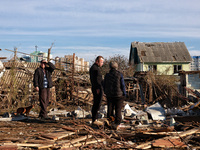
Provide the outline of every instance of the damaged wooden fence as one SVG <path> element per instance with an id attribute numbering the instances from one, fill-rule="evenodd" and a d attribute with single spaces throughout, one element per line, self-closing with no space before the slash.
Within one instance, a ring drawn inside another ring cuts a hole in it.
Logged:
<path id="1" fill-rule="evenodd" d="M 29 105 L 33 103 L 38 103 L 38 95 L 33 86 L 33 75 L 36 68 L 39 67 L 40 63 L 36 63 L 20 61 L 14 56 L 14 59 L 4 63 L 5 71 L 3 75 L 0 80 L 0 103 L 1 101 L 0 109 L 10 110 L 18 108 L 17 107 Z M 73 69 L 76 67 L 73 62 L 61 62 L 64 63 L 68 63 L 69 67 L 69 70 L 64 70 L 59 63 L 54 64 L 57 66 L 56 70 L 53 72 L 52 77 L 54 86 L 51 90 L 51 96 L 50 101 L 53 107 L 57 106 L 62 108 L 67 107 L 65 106 L 69 104 L 78 105 L 91 105 L 92 95 L 90 88 L 90 84 L 88 75 L 84 74 L 84 72 L 77 72 Z M 73 57 L 75 57 L 75 53 Z"/>

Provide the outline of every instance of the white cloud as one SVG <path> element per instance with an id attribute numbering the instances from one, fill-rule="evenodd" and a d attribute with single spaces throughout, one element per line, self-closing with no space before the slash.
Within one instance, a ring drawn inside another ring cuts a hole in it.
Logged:
<path id="1" fill-rule="evenodd" d="M 177 29 L 181 27 L 192 26 L 200 26 L 200 20 L 197 18 L 200 18 L 200 2 L 195 0 L 190 1 L 184 0 L 180 2 L 179 0 L 171 1 L 157 1 L 159 0 L 151 1 L 134 1 L 130 0 L 124 1 L 115 0 L 105 1 L 106 0 L 98 1 L 94 1 L 88 0 L 84 1 L 78 0 L 67 0 L 69 1 L 62 0 L 60 1 L 48 0 L 38 1 L 40 0 L 24 1 L 25 0 L 13 1 L 0 1 L 0 11 L 2 15 L 1 17 L 1 23 L 0 27 L 24 28 L 35 28 L 36 30 L 46 28 L 54 29 L 59 28 L 64 28 L 70 30 L 70 28 L 79 28 L 83 30 L 95 29 L 100 31 L 105 29 L 106 30 L 113 30 L 122 28 L 135 30 L 134 29 L 141 25 L 158 27 L 160 26 L 164 26 L 167 28 L 175 28 Z"/>
<path id="2" fill-rule="evenodd" d="M 137 27 L 137 29 L 133 29 L 129 27 L 126 28 L 128 29 L 116 27 L 115 29 L 110 30 L 105 28 L 99 29 L 92 28 L 88 29 L 89 28 L 83 29 L 82 28 L 76 29 L 77 28 L 69 29 L 52 29 L 39 29 L 35 31 L 34 30 L 18 29 L 5 30 L 1 29 L 0 30 L 1 35 L 22 35 L 41 36 L 49 35 L 52 36 L 70 36 L 89 37 L 138 37 L 189 37 L 200 38 L 200 28 L 190 28 L 192 27 L 184 28 L 176 28 L 156 27 L 158 28 L 145 26 L 143 27 Z"/>
<path id="3" fill-rule="evenodd" d="M 193 56 L 200 56 L 200 50 L 189 50 L 190 55 Z"/>
<path id="4" fill-rule="evenodd" d="M 86 42 L 85 45 L 92 45 L 89 40 L 85 40 L 85 39 L 90 38 L 102 37 L 103 38 L 134 38 L 132 39 L 143 38 L 177 38 L 175 39 L 184 38 L 200 38 L 200 0 L 169 0 L 165 1 L 155 0 L 141 0 L 137 1 L 129 0 L 124 1 L 118 0 L 103 0 L 99 1 L 89 0 L 28 0 L 15 0 L 2 0 L 0 3 L 0 18 L 1 22 L 0 27 L 0 43 L 3 43 L 6 48 L 13 46 L 20 45 L 22 42 L 22 49 L 28 49 L 28 46 L 34 48 L 35 44 L 39 43 L 39 46 L 45 47 L 49 41 L 60 39 L 64 41 L 61 45 L 69 45 L 69 47 L 61 47 L 59 44 L 56 48 L 59 52 L 61 54 L 67 50 L 71 52 L 75 51 L 85 57 L 90 58 L 95 57 L 96 53 L 107 56 L 117 53 L 122 54 L 127 50 L 129 55 L 129 45 L 125 48 L 120 48 L 108 46 L 110 44 L 101 44 L 98 46 L 86 47 L 79 47 L 79 41 L 82 37 Z M 63 39 L 71 39 L 77 39 L 77 46 Z M 200 49 L 200 47 L 195 47 L 195 49 Z M 118 42 L 117 45 L 121 45 Z"/>

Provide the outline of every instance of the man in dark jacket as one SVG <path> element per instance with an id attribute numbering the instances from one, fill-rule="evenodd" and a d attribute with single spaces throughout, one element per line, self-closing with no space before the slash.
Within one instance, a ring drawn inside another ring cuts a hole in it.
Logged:
<path id="1" fill-rule="evenodd" d="M 121 110 L 123 106 L 123 101 L 125 100 L 126 92 L 124 80 L 122 73 L 121 73 L 117 70 L 118 68 L 118 64 L 115 62 L 110 62 L 110 72 L 105 75 L 104 84 L 104 91 L 106 95 L 107 99 L 107 104 L 108 108 L 107 117 L 109 118 L 112 116 L 114 116 L 114 108 L 115 110 L 115 121 L 112 128 L 117 129 L 118 125 L 120 124 L 122 119 Z"/>
<path id="2" fill-rule="evenodd" d="M 100 108 L 100 106 L 102 99 L 103 95 L 103 91 L 102 82 L 103 82 L 102 75 L 100 69 L 100 67 L 102 67 L 104 60 L 105 59 L 101 56 L 99 56 L 95 59 L 95 63 L 91 66 L 89 73 L 90 73 L 90 79 L 92 86 L 93 99 L 92 116 L 92 122 L 93 124 L 97 124 L 99 122 L 96 120 L 98 117 L 98 112 Z"/>
<path id="3" fill-rule="evenodd" d="M 39 91 L 39 97 L 40 105 L 41 109 L 39 114 L 39 118 L 44 119 L 48 119 L 47 112 L 47 108 L 49 101 L 50 92 L 50 88 L 53 86 L 52 81 L 52 80 L 51 76 L 53 71 L 54 71 L 55 67 L 51 62 L 47 62 L 47 60 L 43 59 L 41 62 L 40 67 L 35 70 L 33 82 L 35 87 L 36 91 Z M 48 63 L 48 67 L 47 65 Z"/>

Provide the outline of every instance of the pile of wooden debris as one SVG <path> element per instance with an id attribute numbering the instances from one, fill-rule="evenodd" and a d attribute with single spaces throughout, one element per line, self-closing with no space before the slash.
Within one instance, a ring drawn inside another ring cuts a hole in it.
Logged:
<path id="1" fill-rule="evenodd" d="M 34 101 L 37 105 L 38 100 L 38 93 L 33 90 L 32 83 L 33 71 L 38 67 L 39 63 L 27 63 L 23 64 L 21 63 L 3 63 L 6 69 L 0 81 L 0 105 L 2 117 L 0 123 L 0 148 L 9 149 L 28 149 L 33 148 L 44 149 L 48 148 L 53 149 L 64 149 L 68 148 L 77 149 L 141 149 L 162 148 L 185 149 L 200 149 L 200 121 L 199 102 L 200 95 L 198 92 L 188 88 L 184 88 L 194 97 L 192 99 L 180 94 L 176 84 L 176 79 L 169 76 L 155 76 L 150 73 L 144 74 L 143 73 L 135 74 L 135 77 L 125 78 L 127 93 L 127 99 L 124 104 L 123 115 L 123 120 L 118 130 L 114 130 L 108 126 L 104 125 L 100 126 L 92 127 L 91 123 L 90 112 L 92 104 L 92 94 L 89 79 L 87 74 L 78 74 L 72 71 L 64 72 L 58 69 L 53 74 L 54 87 L 51 92 L 50 108 L 55 110 L 48 113 L 52 116 L 52 120 L 41 120 L 37 119 L 39 106 L 36 106 L 30 114 L 30 116 L 15 116 L 11 115 L 18 107 L 30 105 Z M 100 121 L 106 123 L 105 112 L 100 117 Z M 106 106 L 106 97 L 101 105 Z"/>
<path id="2" fill-rule="evenodd" d="M 155 120 L 145 120 L 132 117 L 124 117 L 123 121 L 118 129 L 119 130 L 113 130 L 105 124 L 101 126 L 95 126 L 95 127 L 91 125 L 91 119 L 68 117 L 65 115 L 56 115 L 60 119 L 55 119 L 55 115 L 53 120 L 40 120 L 37 118 L 37 114 L 31 113 L 31 115 L 20 120 L 16 121 L 0 121 L 0 149 L 29 149 L 31 148 L 44 149 L 48 148 L 53 149 L 64 149 L 68 148 L 77 149 L 124 149 L 148 149 L 155 148 L 192 149 L 196 149 L 200 148 L 200 125 L 198 121 L 193 121 L 189 123 L 184 122 L 180 122 L 177 119 L 175 123 L 170 119 L 166 118 L 167 119 L 163 121 Z M 100 119 L 100 121 L 105 122 L 105 118 Z"/>

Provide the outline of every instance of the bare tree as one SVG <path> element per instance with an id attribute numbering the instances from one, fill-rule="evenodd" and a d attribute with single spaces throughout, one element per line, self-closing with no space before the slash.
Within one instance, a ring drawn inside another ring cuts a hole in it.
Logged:
<path id="1" fill-rule="evenodd" d="M 110 61 L 114 61 L 118 63 L 118 70 L 123 73 L 124 77 L 133 77 L 134 73 L 134 69 L 135 71 L 134 67 L 129 65 L 129 63 L 128 58 L 123 55 L 121 55 L 117 54 L 119 55 L 110 56 L 109 58 L 105 58 L 104 60 L 104 64 L 101 69 L 102 69 L 102 74 L 104 75 L 109 72 L 109 65 Z"/>

